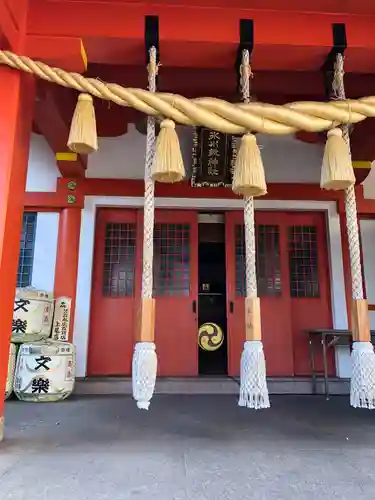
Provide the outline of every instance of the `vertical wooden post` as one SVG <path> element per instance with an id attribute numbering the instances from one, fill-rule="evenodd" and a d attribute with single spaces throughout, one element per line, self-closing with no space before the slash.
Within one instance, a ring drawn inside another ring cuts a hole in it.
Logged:
<path id="1" fill-rule="evenodd" d="M 69 333 L 69 341 L 72 340 L 74 320 L 76 296 L 77 278 L 81 222 L 81 208 L 70 207 L 62 210 L 60 214 L 58 236 L 58 241 L 55 273 L 54 290 L 55 298 L 61 296 L 65 296 L 72 299 Z"/>
<path id="2" fill-rule="evenodd" d="M 3 438 L 4 422 L 3 412 L 4 408 L 4 397 L 7 374 L 16 280 L 20 243 L 28 161 L 35 94 L 35 82 L 32 76 L 23 74 L 5 67 L 0 67 L 0 223 L 0 368 L 0 442 Z"/>

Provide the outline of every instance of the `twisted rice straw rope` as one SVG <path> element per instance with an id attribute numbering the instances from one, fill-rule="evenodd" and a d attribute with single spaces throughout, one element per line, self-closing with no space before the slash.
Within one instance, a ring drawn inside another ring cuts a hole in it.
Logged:
<path id="1" fill-rule="evenodd" d="M 188 99 L 176 94 L 156 93 L 134 88 L 125 88 L 115 83 L 105 83 L 93 78 L 87 78 L 77 73 L 70 73 L 58 68 L 53 68 L 41 62 L 34 61 L 26 56 L 19 56 L 7 51 L 0 51 L 0 63 L 65 87 L 88 93 L 95 97 L 112 101 L 118 105 L 132 107 L 150 116 L 169 118 L 180 124 L 192 126 L 203 126 L 223 133 L 242 134 L 249 130 L 272 135 L 280 135 L 291 134 L 299 130 L 314 132 L 324 131 L 341 124 L 356 124 L 369 117 L 375 117 L 375 96 L 367 97 L 356 100 L 351 100 L 324 102 L 295 102 L 280 106 L 254 102 L 233 104 L 219 99 L 209 98 Z"/>

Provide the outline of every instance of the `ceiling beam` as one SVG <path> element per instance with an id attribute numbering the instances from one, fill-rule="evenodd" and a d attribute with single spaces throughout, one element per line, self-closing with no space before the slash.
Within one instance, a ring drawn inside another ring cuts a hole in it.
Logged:
<path id="1" fill-rule="evenodd" d="M 85 72 L 87 68 L 87 58 L 84 46 L 81 38 L 75 37 L 62 37 L 38 35 L 27 35 L 23 54 L 35 60 L 41 61 L 51 66 L 58 67 L 67 71 L 81 73 Z"/>
<path id="2" fill-rule="evenodd" d="M 222 69 L 192 68 L 172 68 L 162 65 L 159 71 L 158 80 L 158 91 L 179 93 L 189 97 L 211 96 L 222 97 L 231 95 L 235 98 L 237 77 L 235 69 L 233 66 Z M 304 99 L 308 96 L 316 100 L 324 99 L 324 80 L 320 71 L 299 72 L 285 71 L 254 71 L 254 77 L 252 81 L 252 91 L 260 101 L 272 95 L 279 96 L 285 96 L 284 102 L 288 102 L 288 96 L 295 96 L 295 98 Z M 147 71 L 145 65 L 133 66 L 126 66 L 90 64 L 88 68 L 87 76 L 99 78 L 103 81 L 114 82 L 124 86 L 146 88 L 147 84 Z M 358 74 L 346 73 L 345 78 L 345 84 L 347 95 L 352 98 L 371 94 L 375 92 L 375 75 L 367 74 Z"/>
<path id="3" fill-rule="evenodd" d="M 57 165 L 63 177 L 84 177 L 87 166 L 87 158 L 80 155 L 71 154 L 67 147 L 67 142 L 69 134 L 69 128 L 61 113 L 53 86 L 44 83 L 39 86 L 38 96 L 35 103 L 34 116 L 34 122 L 37 129 L 45 138 L 47 142 L 56 156 Z"/>
<path id="4" fill-rule="evenodd" d="M 44 0 L 31 0 L 27 33 L 41 36 L 82 37 L 87 51 L 89 62 L 127 64 L 140 65 L 144 60 L 143 32 L 145 15 L 158 15 L 160 23 L 160 57 L 164 66 L 179 67 L 232 68 L 238 41 L 238 23 L 241 18 L 254 19 L 254 38 L 255 48 L 252 60 L 253 70 L 276 70 L 313 71 L 321 67 L 331 46 L 332 23 L 346 23 L 348 43 L 346 70 L 350 72 L 375 72 L 375 39 L 373 35 L 375 16 L 342 14 L 275 11 L 214 7 L 203 7 L 191 5 L 171 5 L 133 2 L 75 1 L 62 0 L 55 2 Z"/>
<path id="5" fill-rule="evenodd" d="M 27 17 L 29 0 L 0 0 L 0 33 L 1 49 L 6 49 L 18 52 L 23 50 L 24 35 L 26 31 L 26 21 Z"/>

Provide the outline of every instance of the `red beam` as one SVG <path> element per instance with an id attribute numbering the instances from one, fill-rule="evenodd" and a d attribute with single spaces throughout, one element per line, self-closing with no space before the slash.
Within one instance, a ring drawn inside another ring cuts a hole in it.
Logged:
<path id="1" fill-rule="evenodd" d="M 0 30 L 2 41 L 2 49 L 6 48 L 18 52 L 23 50 L 24 37 L 26 30 L 26 23 L 29 0 L 0 0 Z"/>
<path id="2" fill-rule="evenodd" d="M 56 192 L 25 192 L 25 196 L 24 201 L 25 210 L 42 211 L 46 209 L 53 211 L 58 211 L 62 208 L 68 206 L 68 202 L 65 194 Z"/>
<path id="3" fill-rule="evenodd" d="M 53 86 L 41 85 L 41 91 L 38 98 L 35 103 L 34 118 L 35 123 L 39 132 L 43 134 L 54 153 L 60 153 L 69 152 L 67 146 L 67 142 L 69 134 L 69 128 L 62 116 L 55 97 Z M 58 161 L 58 166 L 62 175 L 67 175 L 73 177 L 81 177 L 85 175 L 87 160 L 78 154 L 76 161 Z"/>
<path id="4" fill-rule="evenodd" d="M 58 67 L 67 71 L 82 73 L 86 71 L 87 65 L 85 52 L 81 38 L 29 35 L 26 39 L 25 46 L 23 53 L 29 57 L 43 62 L 52 66 Z"/>
<path id="5" fill-rule="evenodd" d="M 251 0 L 251 9 L 262 10 L 289 11 L 329 13 L 340 13 L 361 14 L 368 15 L 375 14 L 375 4 L 371 1 L 345 0 L 345 4 L 340 0 L 314 0 L 314 3 L 309 0 L 288 0 L 284 3 L 279 0 Z M 189 0 L 189 5 L 199 7 L 223 8 L 228 7 L 228 0 Z M 230 5 L 232 8 L 249 9 L 249 0 L 231 0 Z M 173 5 L 186 6 L 186 0 L 158 0 L 157 4 L 164 5 Z M 124 3 L 124 0 L 101 0 L 101 2 L 110 5 Z M 92 2 L 92 0 L 70 0 L 70 2 L 88 3 Z M 125 0 L 128 3 L 139 3 L 139 0 Z"/>
<path id="6" fill-rule="evenodd" d="M 144 196 L 144 184 L 142 180 L 126 179 L 113 179 L 87 178 L 77 179 L 75 187 L 71 185 L 72 178 L 59 178 L 56 192 L 26 192 L 24 201 L 25 209 L 34 210 L 58 210 L 68 207 L 84 208 L 84 196 L 119 196 L 140 197 Z M 271 183 L 268 187 L 268 195 L 259 199 L 278 200 L 294 200 L 337 201 L 339 213 L 345 214 L 344 194 L 340 191 L 326 191 L 321 189 L 319 185 L 307 184 Z M 209 198 L 240 199 L 230 189 L 222 188 L 193 188 L 188 181 L 175 184 L 166 184 L 156 183 L 156 197 L 187 198 Z M 375 200 L 367 200 L 363 198 L 363 186 L 356 186 L 356 193 L 358 214 L 375 214 Z M 73 202 L 71 195 L 75 197 Z"/>
<path id="7" fill-rule="evenodd" d="M 27 32 L 36 35 L 51 35 L 83 38 L 90 62 L 129 64 L 139 64 L 144 62 L 144 16 L 158 14 L 160 22 L 160 49 L 164 66 L 217 68 L 232 67 L 238 43 L 239 18 L 252 18 L 255 23 L 255 47 L 253 57 L 253 68 L 259 70 L 317 70 L 323 62 L 332 45 L 332 23 L 346 22 L 348 37 L 348 50 L 347 71 L 375 71 L 375 40 L 372 36 L 375 17 L 361 15 L 308 13 L 212 7 L 203 7 L 187 5 L 173 6 L 128 2 L 76 2 L 66 1 L 52 2 L 40 0 L 32 0 Z"/>
<path id="8" fill-rule="evenodd" d="M 136 197 L 143 196 L 144 192 L 144 185 L 143 180 L 85 178 L 80 181 L 80 191 L 86 195 L 109 196 L 132 196 Z M 277 183 L 268 185 L 268 194 L 261 199 L 290 200 L 310 200 L 337 201 L 344 197 L 342 193 L 335 191 L 327 191 L 321 190 L 319 186 L 311 184 L 289 184 Z M 156 183 L 156 197 L 217 198 L 240 199 L 231 189 L 223 188 L 194 188 L 190 186 L 190 181 L 173 184 L 168 184 Z"/>

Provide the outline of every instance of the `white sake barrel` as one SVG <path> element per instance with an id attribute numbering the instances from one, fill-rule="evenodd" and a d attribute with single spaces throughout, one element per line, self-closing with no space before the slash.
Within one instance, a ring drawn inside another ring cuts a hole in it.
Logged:
<path id="1" fill-rule="evenodd" d="M 14 309 L 12 327 L 12 342 L 18 343 L 38 341 L 49 338 L 51 333 L 54 307 L 53 294 L 47 292 L 31 289 L 17 289 L 14 305 Z"/>
<path id="2" fill-rule="evenodd" d="M 8 365 L 8 371 L 6 383 L 5 395 L 5 399 L 8 399 L 12 393 L 13 389 L 14 378 L 15 372 L 16 363 L 17 349 L 15 344 L 11 343 L 10 345 L 10 349 Z"/>
<path id="3" fill-rule="evenodd" d="M 72 392 L 74 388 L 75 376 L 75 347 L 71 344 L 67 342 L 59 342 L 49 340 L 45 341 L 24 344 L 20 346 L 15 373 L 14 386 L 14 391 L 17 397 L 22 401 L 43 402 L 51 402 L 60 401 L 68 397 Z"/>

